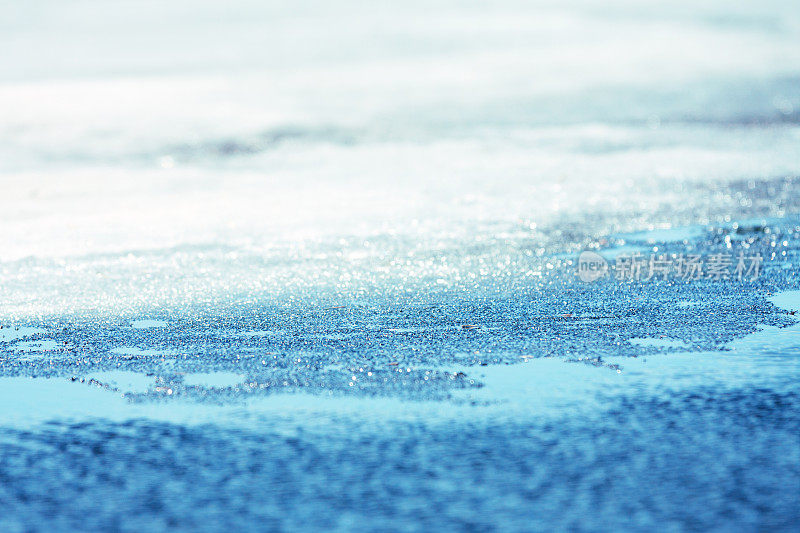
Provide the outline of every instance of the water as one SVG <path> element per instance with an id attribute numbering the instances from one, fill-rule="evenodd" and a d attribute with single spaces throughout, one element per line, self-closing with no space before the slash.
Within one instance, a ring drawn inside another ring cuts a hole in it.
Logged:
<path id="1" fill-rule="evenodd" d="M 232 3 L 39 2 L 0 6 L 0 48 L 11 50 L 0 72 L 0 435 L 0 530 L 430 529 L 583 530 L 796 529 L 800 519 L 800 433 L 796 319 L 800 238 L 800 10 L 790 1 L 736 7 L 724 2 L 606 3 L 601 9 L 587 2 L 397 3 L 305 2 L 282 6 L 240 0 Z M 579 281 L 574 260 L 586 248 L 613 262 L 625 254 L 761 254 L 764 268 L 757 280 Z"/>

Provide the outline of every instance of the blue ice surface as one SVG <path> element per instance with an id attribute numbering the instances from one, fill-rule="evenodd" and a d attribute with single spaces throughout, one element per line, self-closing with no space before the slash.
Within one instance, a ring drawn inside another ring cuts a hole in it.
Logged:
<path id="1" fill-rule="evenodd" d="M 637 346 L 648 346 L 666 348 L 689 348 L 685 342 L 677 340 L 664 338 L 635 338 L 628 341 Z"/>
<path id="2" fill-rule="evenodd" d="M 168 356 L 176 353 L 172 350 L 166 349 L 165 350 L 149 349 L 143 349 L 135 347 L 117 347 L 110 350 L 114 354 L 136 356 Z"/>
<path id="3" fill-rule="evenodd" d="M 774 260 L 759 280 L 624 283 L 609 279 L 583 285 L 566 271 L 555 286 L 542 285 L 534 298 L 511 296 L 475 299 L 454 296 L 401 306 L 374 299 L 370 305 L 278 308 L 259 306 L 227 309 L 224 319 L 173 316 L 163 327 L 136 330 L 123 321 L 98 324 L 71 319 L 21 328 L 25 339 L 49 337 L 81 349 L 36 360 L 14 359 L 19 333 L 9 339 L 0 386 L 1 474 L 4 479 L 0 523 L 5 530 L 33 528 L 78 529 L 397 529 L 603 530 L 608 529 L 792 529 L 799 521 L 800 482 L 800 326 L 793 314 L 800 311 L 800 291 L 792 270 Z M 771 250 L 775 238 L 791 240 L 789 261 L 796 261 L 795 220 L 786 220 L 776 236 L 751 245 Z M 714 250 L 714 232 L 705 245 Z"/>
<path id="4" fill-rule="evenodd" d="M 145 319 L 141 319 L 132 321 L 131 327 L 138 329 L 155 328 L 161 328 L 167 326 L 167 322 L 162 320 Z"/>
<path id="5" fill-rule="evenodd" d="M 629 2 L 423 2 L 190 2 L 71 2 L 41 0 L 0 5 L 0 49 L 7 50 L 0 73 L 0 422 L 0 531 L 147 530 L 603 531 L 798 530 L 800 523 L 800 399 L 796 297 L 800 243 L 800 85 L 800 5 L 796 0 Z M 577 281 L 572 262 L 582 250 L 595 250 L 611 261 L 622 253 L 762 254 L 764 273 L 757 280 Z"/>

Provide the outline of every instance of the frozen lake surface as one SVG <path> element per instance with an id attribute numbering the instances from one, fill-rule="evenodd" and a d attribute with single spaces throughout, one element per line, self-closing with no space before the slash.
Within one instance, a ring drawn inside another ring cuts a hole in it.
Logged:
<path id="1" fill-rule="evenodd" d="M 0 6 L 0 49 L 11 50 L 0 71 L 0 523 L 1 530 L 452 530 L 796 530 L 800 525 L 800 99 L 800 4 L 771 0 L 745 7 L 725 2 L 490 2 L 302 2 L 283 7 L 261 2 L 38 2 Z M 732 259 L 729 277 L 580 281 L 576 259 L 586 249 L 618 267 L 630 255 Z M 764 259 L 757 275 L 735 276 L 739 255 Z"/>

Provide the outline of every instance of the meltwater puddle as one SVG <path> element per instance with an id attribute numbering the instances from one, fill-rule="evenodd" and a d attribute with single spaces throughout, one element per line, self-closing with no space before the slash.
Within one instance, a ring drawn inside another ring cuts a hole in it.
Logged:
<path id="1" fill-rule="evenodd" d="M 639 232 L 616 234 L 611 237 L 629 242 L 642 242 L 650 244 L 663 243 L 672 243 L 689 242 L 697 239 L 703 235 L 707 230 L 704 226 L 697 225 L 687 226 L 648 230 Z"/>
<path id="2" fill-rule="evenodd" d="M 155 375 L 148 375 L 130 371 L 102 371 L 88 375 L 86 379 L 91 380 L 123 394 L 128 393 L 145 393 L 155 387 L 156 379 Z"/>
<path id="3" fill-rule="evenodd" d="M 11 342 L 42 333 L 47 332 L 43 329 L 34 327 L 0 327 L 0 342 Z"/>
<path id="4" fill-rule="evenodd" d="M 517 365 L 481 367 L 480 372 L 467 368 L 461 370 L 484 383 L 483 389 L 465 391 L 464 395 L 473 401 L 497 402 L 509 410 L 541 414 L 600 413 L 611 398 L 634 394 L 650 397 L 666 396 L 679 391 L 714 389 L 721 391 L 757 386 L 779 391 L 797 388 L 800 371 L 800 324 L 783 328 L 764 326 L 757 332 L 727 344 L 724 351 L 696 352 L 676 352 L 632 358 L 619 356 L 602 358 L 606 366 L 619 365 L 619 372 L 608 368 L 566 363 L 561 359 L 532 359 Z M 800 311 L 800 291 L 788 291 L 769 298 L 775 305 L 790 311 Z M 632 339 L 642 346 L 676 347 L 679 341 L 660 339 Z"/>
<path id="5" fill-rule="evenodd" d="M 183 385 L 188 386 L 196 386 L 210 388 L 222 388 L 233 387 L 242 383 L 245 381 L 245 376 L 232 372 L 222 372 L 195 373 L 183 375 Z"/>
<path id="6" fill-rule="evenodd" d="M 28 339 L 36 335 L 46 333 L 46 330 L 35 327 L 26 327 L 6 327 L 0 328 L 0 342 L 10 343 L 6 349 L 10 353 L 18 355 L 23 359 L 30 360 L 54 355 L 55 352 L 60 352 L 69 349 L 71 345 L 57 342 L 51 339 Z"/>

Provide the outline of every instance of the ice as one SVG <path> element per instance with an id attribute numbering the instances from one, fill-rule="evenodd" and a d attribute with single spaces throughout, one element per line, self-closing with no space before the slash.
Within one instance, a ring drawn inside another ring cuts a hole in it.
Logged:
<path id="1" fill-rule="evenodd" d="M 177 352 L 173 350 L 142 349 L 137 347 L 118 347 L 111 350 L 112 353 L 123 355 L 140 356 L 168 356 L 173 355 Z"/>
<path id="2" fill-rule="evenodd" d="M 0 7 L 0 160 L 0 477 L 0 529 L 276 529 L 507 530 L 787 529 L 798 523 L 798 348 L 800 236 L 800 12 L 797 2 L 588 2 L 321 2 L 61 2 L 42 0 Z M 586 249 L 612 260 L 623 254 L 761 254 L 762 274 L 754 280 L 667 279 L 579 281 L 574 260 Z"/>
<path id="3" fill-rule="evenodd" d="M 374 420 L 428 420 L 433 423 L 468 418 L 474 420 L 512 418 L 518 421 L 539 417 L 557 418 L 580 412 L 585 416 L 602 415 L 605 406 L 635 391 L 659 395 L 670 394 L 677 390 L 715 386 L 722 390 L 737 390 L 742 386 L 769 387 L 779 390 L 790 389 L 800 371 L 800 361 L 792 355 L 800 346 L 800 324 L 782 328 L 761 325 L 757 332 L 730 342 L 722 352 L 677 352 L 640 358 L 605 356 L 603 365 L 582 364 L 555 358 L 530 359 L 518 364 L 462 367 L 451 366 L 445 370 L 452 375 L 463 373 L 467 380 L 483 385 L 479 390 L 468 389 L 454 395 L 452 402 L 406 402 L 376 398 L 348 398 L 292 393 L 248 400 L 245 406 L 236 403 L 232 409 L 198 405 L 158 405 L 124 408 L 125 403 L 110 399 L 117 393 L 143 393 L 156 387 L 156 376 L 126 371 L 103 371 L 85 375 L 83 382 L 21 378 L 2 378 L 6 385 L 3 389 L 10 405 L 15 405 L 12 418 L 2 418 L 3 424 L 15 424 L 27 419 L 25 398 L 41 397 L 44 403 L 31 412 L 43 417 L 47 412 L 47 397 L 58 397 L 75 421 L 112 416 L 118 420 L 143 417 L 189 423 L 196 419 L 223 421 L 237 425 L 256 415 L 321 416 L 334 422 L 339 415 Z M 185 373 L 180 380 L 187 387 L 224 388 L 242 384 L 246 377 L 234 372 Z M 663 339 L 630 339 L 636 345 L 680 349 L 687 344 Z M 786 291 L 771 298 L 784 309 L 794 309 L 800 291 Z M 109 386 L 109 390 L 89 394 L 85 392 L 90 380 Z M 330 370 L 354 371 L 331 364 Z M 108 408 L 98 409 L 98 403 L 111 402 Z M 52 416 L 61 417 L 61 410 L 54 410 Z M 413 369 L 397 368 L 404 373 Z M 474 403 L 464 405 L 464 398 Z"/>
<path id="4" fill-rule="evenodd" d="M 616 235 L 613 237 L 627 241 L 643 241 L 649 243 L 680 242 L 688 242 L 699 237 L 705 232 L 705 228 L 698 226 L 688 226 L 690 227 L 656 229 L 640 232 Z"/>
<path id="5" fill-rule="evenodd" d="M 687 344 L 684 342 L 679 340 L 663 338 L 635 338 L 628 341 L 637 346 L 664 348 L 688 348 Z"/>
<path id="6" fill-rule="evenodd" d="M 167 326 L 167 322 L 159 320 L 144 319 L 142 320 L 136 320 L 131 322 L 131 327 L 136 329 L 155 328 L 161 328 Z"/>
<path id="7" fill-rule="evenodd" d="M 33 352 L 44 352 L 64 349 L 64 345 L 60 345 L 56 342 L 51 340 L 43 340 L 39 341 L 26 341 L 16 342 L 9 348 L 14 351 Z"/>
<path id="8" fill-rule="evenodd" d="M 0 330 L 0 342 L 9 342 L 45 332 L 45 330 L 41 328 L 29 327 L 2 327 Z"/>
<path id="9" fill-rule="evenodd" d="M 776 306 L 793 312 L 800 311 L 800 291 L 784 291 L 769 298 Z"/>
<path id="10" fill-rule="evenodd" d="M 139 373 L 126 371 L 106 371 L 91 374 L 85 377 L 86 380 L 93 380 L 123 393 L 144 393 L 151 389 L 155 386 L 155 377 L 151 376 L 143 375 Z"/>
<path id="11" fill-rule="evenodd" d="M 219 388 L 232 387 L 240 384 L 244 382 L 244 376 L 231 372 L 216 372 L 214 373 L 204 373 L 188 374 L 184 376 L 183 381 L 184 385 L 189 386 L 199 386 L 215 388 Z"/>

